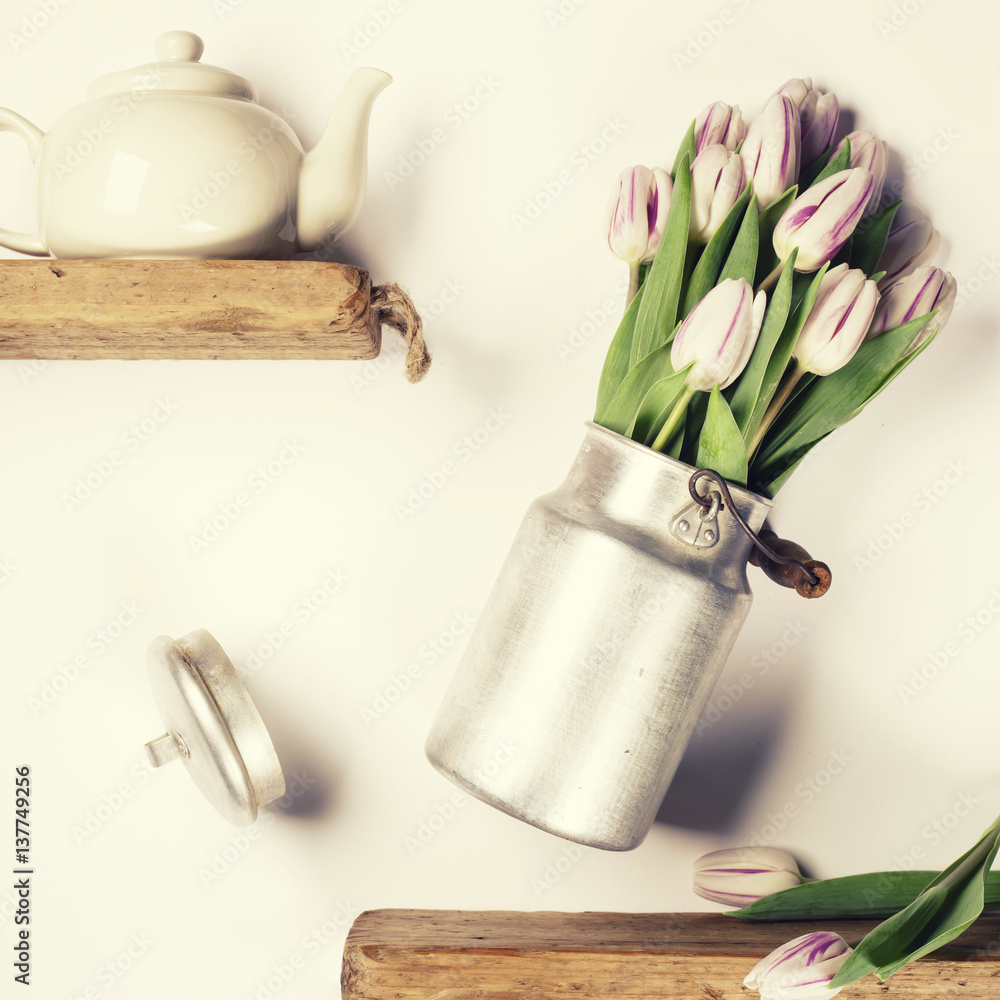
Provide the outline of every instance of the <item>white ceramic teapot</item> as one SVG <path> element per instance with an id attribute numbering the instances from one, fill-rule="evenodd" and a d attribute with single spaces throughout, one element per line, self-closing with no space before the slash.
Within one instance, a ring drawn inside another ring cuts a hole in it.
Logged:
<path id="1" fill-rule="evenodd" d="M 86 103 L 64 115 L 47 135 L 15 112 L 0 108 L 0 130 L 20 133 L 38 167 L 38 234 L 22 234 L 0 229 L 0 245 L 32 256 L 93 257 L 284 259 L 332 242 L 354 222 L 363 202 L 366 187 L 368 123 L 373 100 L 392 78 L 373 67 L 355 69 L 337 98 L 323 137 L 307 154 L 287 122 L 259 105 L 255 87 L 243 77 L 199 62 L 204 47 L 200 38 L 188 32 L 170 32 L 157 39 L 158 62 L 100 78 L 91 85 Z"/>

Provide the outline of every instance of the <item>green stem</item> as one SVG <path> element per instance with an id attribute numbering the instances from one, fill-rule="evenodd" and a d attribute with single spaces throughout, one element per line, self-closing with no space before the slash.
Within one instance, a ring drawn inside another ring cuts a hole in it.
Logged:
<path id="1" fill-rule="evenodd" d="M 752 457 L 778 413 L 805 372 L 805 370 L 797 365 L 776 394 L 764 415 L 754 435 L 748 448 L 748 455 Z"/>
<path id="2" fill-rule="evenodd" d="M 686 385 L 681 395 L 651 447 L 656 451 L 664 451 L 674 433 L 690 402 L 697 390 Z"/>
<path id="3" fill-rule="evenodd" d="M 786 261 L 782 260 L 777 265 L 763 280 L 756 291 L 763 291 L 768 292 L 774 285 L 777 281 L 785 267 Z"/>
<path id="4" fill-rule="evenodd" d="M 639 286 L 641 267 L 640 262 L 629 262 L 629 282 L 626 301 L 626 310 L 632 301 L 637 293 Z"/>

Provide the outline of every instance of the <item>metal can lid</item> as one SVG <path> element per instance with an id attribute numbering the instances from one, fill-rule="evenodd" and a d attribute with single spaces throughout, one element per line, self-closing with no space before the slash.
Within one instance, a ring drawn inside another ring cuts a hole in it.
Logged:
<path id="1" fill-rule="evenodd" d="M 202 628 L 176 640 L 163 635 L 153 640 L 148 651 L 148 665 L 153 695 L 168 732 L 145 745 L 148 760 L 157 767 L 179 758 L 209 801 L 228 821 L 246 826 L 256 820 L 258 809 L 285 794 L 285 784 L 281 766 L 268 731 L 248 691 L 228 656 L 211 634 Z"/>

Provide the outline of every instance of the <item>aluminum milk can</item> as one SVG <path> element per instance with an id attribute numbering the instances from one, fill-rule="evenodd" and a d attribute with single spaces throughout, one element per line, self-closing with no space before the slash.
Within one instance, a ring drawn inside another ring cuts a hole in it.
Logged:
<path id="1" fill-rule="evenodd" d="M 609 850 L 630 850 L 642 842 L 753 601 L 745 572 L 751 541 L 726 510 L 708 510 L 693 501 L 687 486 L 694 469 L 602 427 L 588 423 L 585 440 L 564 484 L 531 504 L 434 723 L 425 749 L 432 764 L 463 789 L 510 815 L 566 839 Z M 729 486 L 740 512 L 755 532 L 761 528 L 772 502 L 739 487 Z"/>

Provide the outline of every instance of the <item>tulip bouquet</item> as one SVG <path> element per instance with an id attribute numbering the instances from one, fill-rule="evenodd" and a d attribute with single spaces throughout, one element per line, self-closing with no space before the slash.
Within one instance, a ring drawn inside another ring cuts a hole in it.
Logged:
<path id="1" fill-rule="evenodd" d="M 924 222 L 892 227 L 901 202 L 882 206 L 887 147 L 870 132 L 853 132 L 834 143 L 840 110 L 836 97 L 816 90 L 809 79 L 792 79 L 779 89 L 747 128 L 739 109 L 718 101 L 704 109 L 688 130 L 670 170 L 637 166 L 620 174 L 607 211 L 608 246 L 631 268 L 626 311 L 610 347 L 600 379 L 595 422 L 697 467 L 710 467 L 733 482 L 773 497 L 805 456 L 826 435 L 853 417 L 929 345 L 949 316 L 957 292 L 954 278 L 931 264 L 939 236 Z"/>

